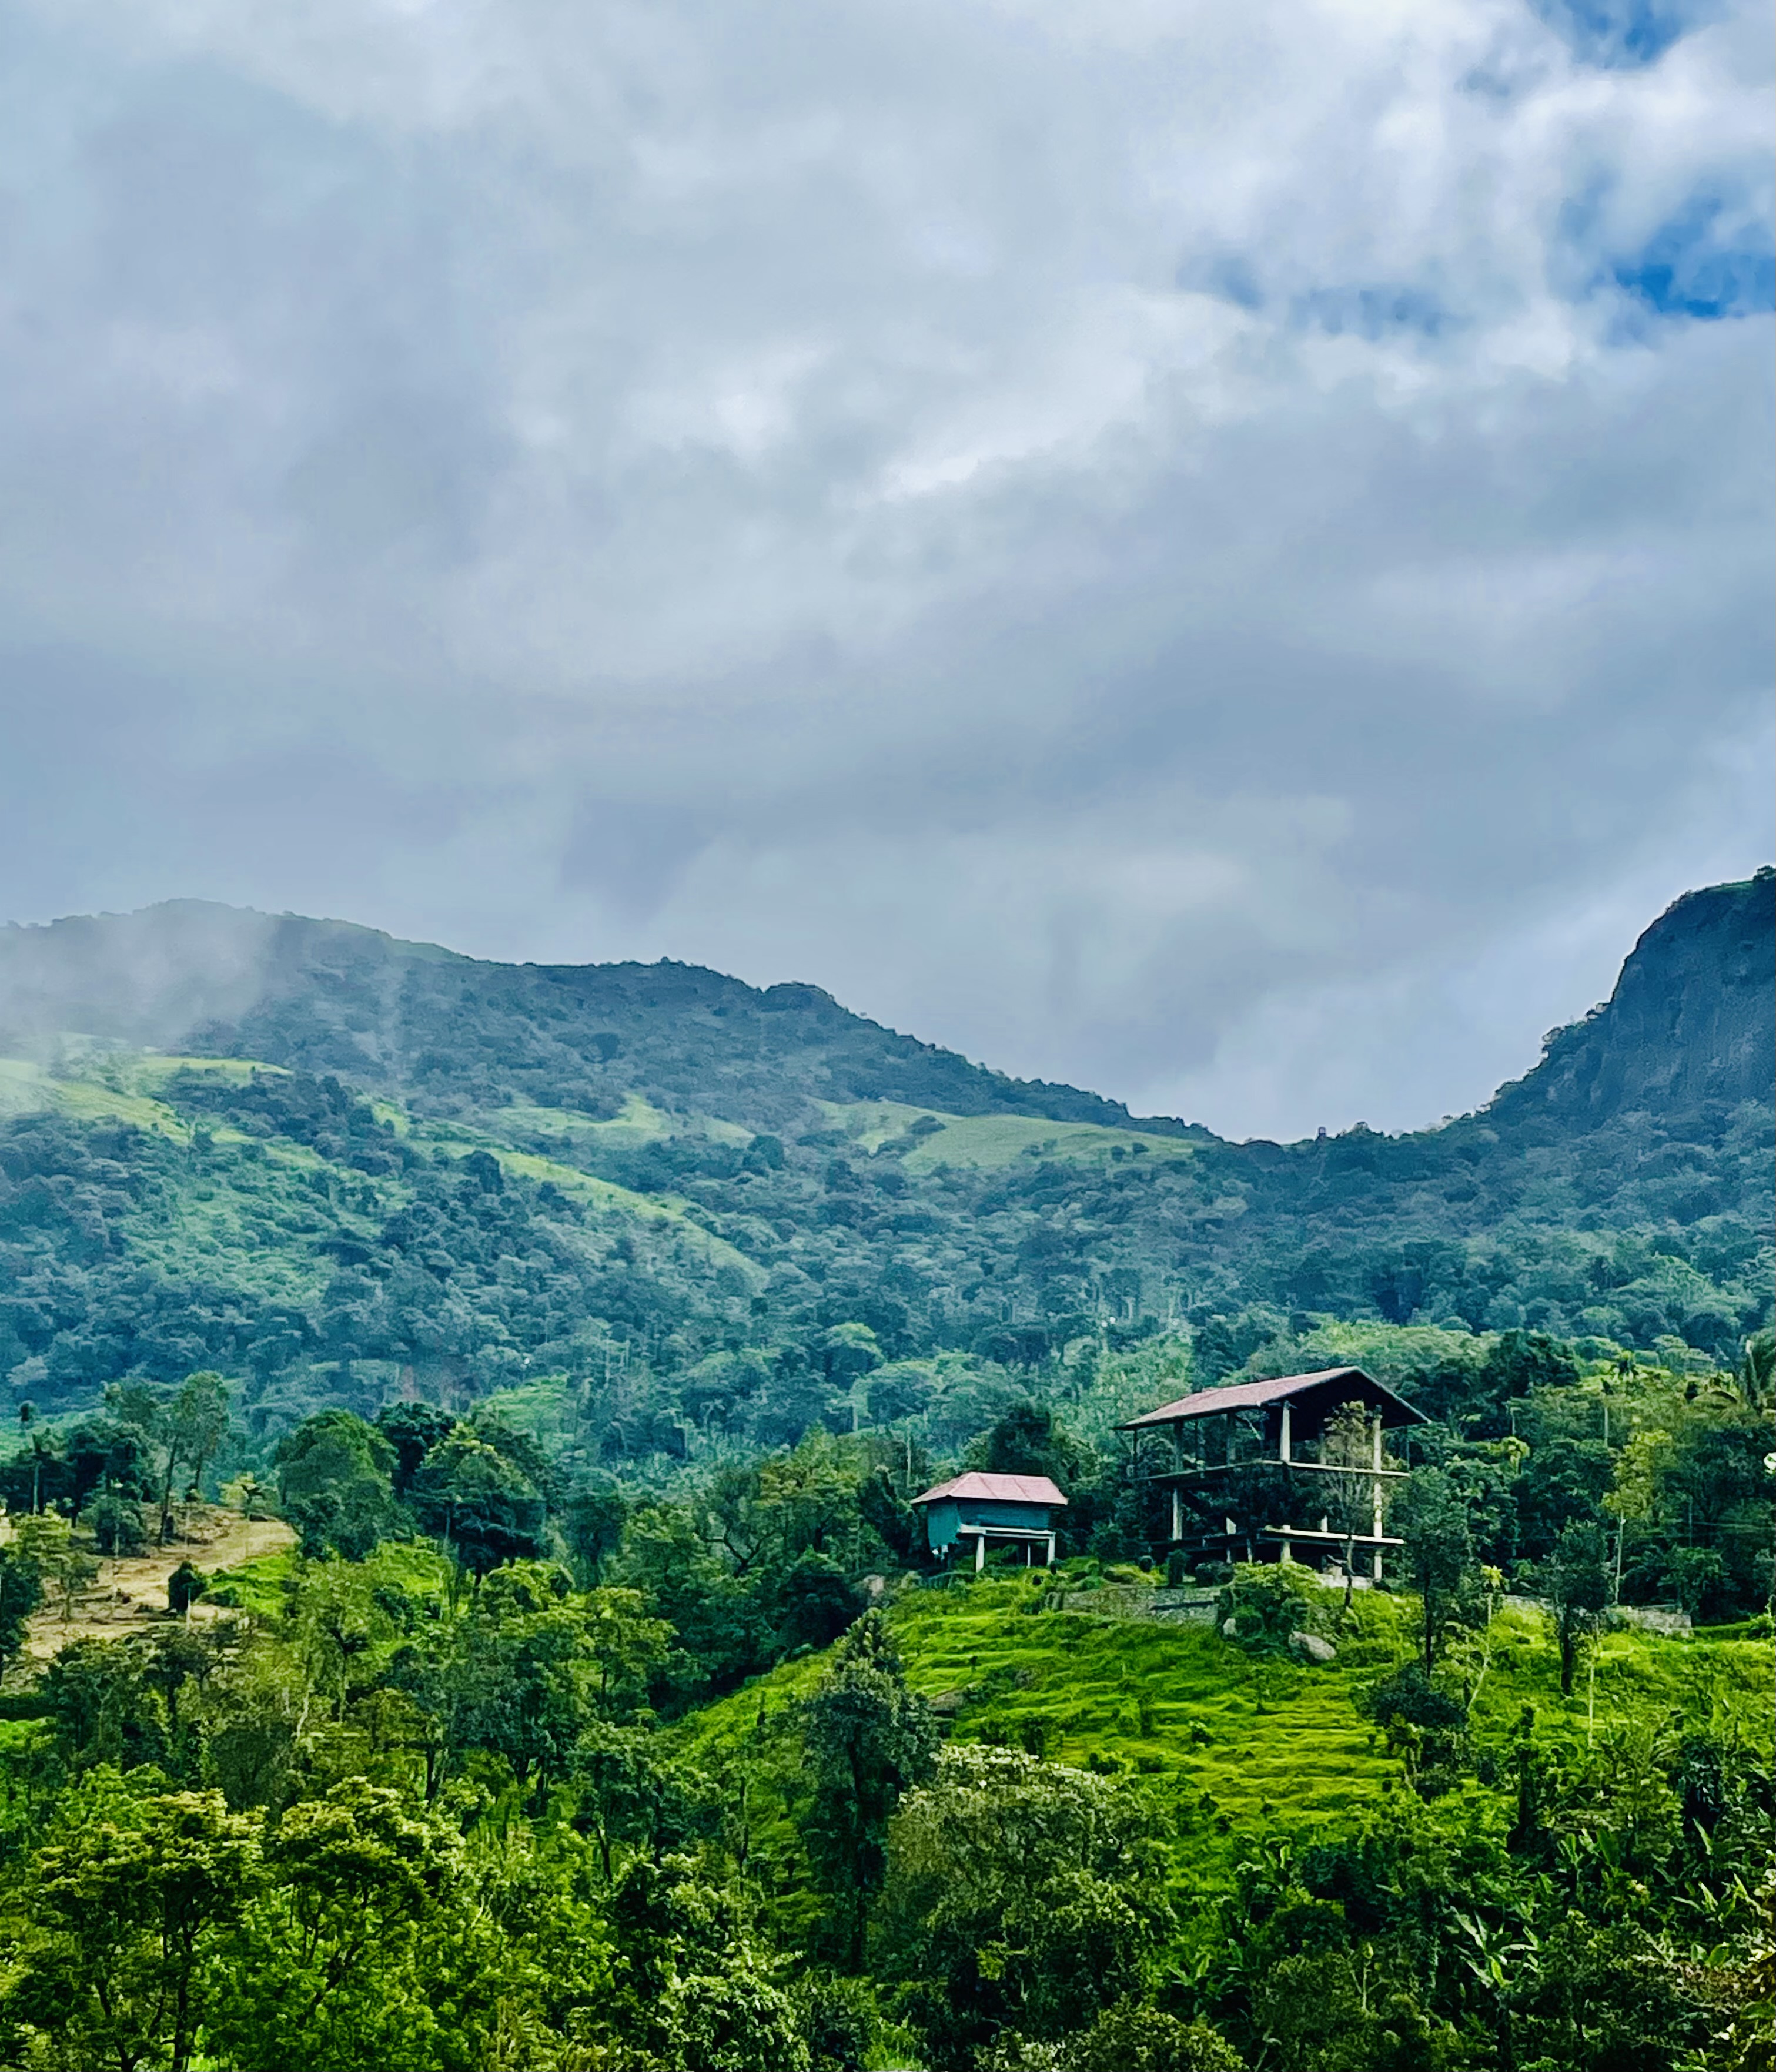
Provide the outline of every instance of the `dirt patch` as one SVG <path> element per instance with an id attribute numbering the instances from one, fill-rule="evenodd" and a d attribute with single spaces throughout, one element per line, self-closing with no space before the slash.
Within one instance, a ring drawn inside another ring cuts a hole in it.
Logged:
<path id="1" fill-rule="evenodd" d="M 166 1580 L 183 1560 L 211 1574 L 288 1548 L 296 1541 L 290 1527 L 280 1520 L 254 1519 L 215 1507 L 194 1505 L 180 1510 L 178 1536 L 166 1546 L 136 1557 L 99 1557 L 100 1574 L 93 1587 L 76 1599 L 72 1619 L 64 1621 L 58 1608 L 45 1607 L 31 1619 L 23 1656 L 37 1665 L 49 1661 L 61 1647 L 81 1638 L 112 1639 L 150 1630 L 169 1619 Z M 228 1615 L 224 1610 L 199 1601 L 191 1609 L 192 1619 L 204 1622 Z"/>

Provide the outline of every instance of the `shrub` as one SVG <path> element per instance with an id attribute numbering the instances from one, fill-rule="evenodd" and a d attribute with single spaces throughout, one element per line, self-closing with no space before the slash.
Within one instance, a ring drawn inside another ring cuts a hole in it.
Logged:
<path id="1" fill-rule="evenodd" d="M 1216 1614 L 1224 1634 L 1231 1621 L 1233 1630 L 1228 1636 L 1254 1651 L 1283 1651 L 1295 1632 L 1310 1629 L 1322 1608 L 1320 1591 L 1309 1571 L 1293 1563 L 1239 1566 L 1219 1593 Z"/>
<path id="2" fill-rule="evenodd" d="M 89 1516 L 98 1552 L 112 1556 L 135 1556 L 144 1552 L 148 1544 L 148 1536 L 138 1502 L 109 1492 L 91 1507 Z"/>

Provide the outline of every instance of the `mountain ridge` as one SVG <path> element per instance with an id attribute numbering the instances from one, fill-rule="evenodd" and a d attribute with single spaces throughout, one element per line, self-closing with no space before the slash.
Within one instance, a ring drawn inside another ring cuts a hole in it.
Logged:
<path id="1" fill-rule="evenodd" d="M 441 1041 L 437 1011 L 472 1001 L 494 1024 L 480 1041 L 502 1045 L 504 1068 L 544 1105 L 614 1114 L 635 1086 L 629 1067 L 611 1068 L 648 1017 L 726 1023 L 722 1042 L 684 1042 L 656 1076 L 704 1079 L 712 1063 L 735 1112 L 709 1110 L 750 1128 L 790 1122 L 781 1097 L 786 1071 L 809 1100 L 889 1102 L 961 1116 L 1001 1113 L 1223 1143 L 1207 1125 L 1168 1116 L 1137 1116 L 1124 1103 L 1065 1083 L 1019 1079 L 845 1009 L 824 989 L 799 980 L 760 988 L 709 968 L 680 961 L 512 964 L 400 938 L 356 923 L 173 900 L 125 915 L 78 916 L 0 931 L 0 1050 L 26 1049 L 66 1031 L 151 1048 L 247 1056 L 299 1069 L 335 1072 L 378 1090 L 428 1100 L 431 1081 L 475 1077 Z M 1542 1060 L 1470 1115 L 1513 1123 L 1555 1115 L 1581 1126 L 1641 1101 L 1757 1099 L 1776 1044 L 1774 870 L 1684 894 L 1647 927 L 1626 956 L 1611 998 L 1545 1038 Z M 736 1038 L 750 1033 L 770 1072 L 747 1071 Z M 683 1083 L 656 1088 L 674 1104 L 692 1091 Z M 560 1025 L 577 1014 L 585 1026 L 577 1036 Z"/>

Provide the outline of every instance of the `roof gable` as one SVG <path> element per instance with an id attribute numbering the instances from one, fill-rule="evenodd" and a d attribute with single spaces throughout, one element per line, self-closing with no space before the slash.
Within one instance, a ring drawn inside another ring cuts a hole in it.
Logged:
<path id="1" fill-rule="evenodd" d="M 1133 1430 L 1246 1408 L 1261 1408 L 1339 1383 L 1360 1384 L 1362 1393 L 1383 1408 L 1383 1422 L 1394 1425 L 1429 1421 L 1424 1414 L 1359 1367 L 1345 1367 L 1211 1388 L 1193 1393 L 1117 1426 L 1117 1429 Z"/>
<path id="2" fill-rule="evenodd" d="M 1065 1507 L 1068 1501 L 1051 1479 L 1040 1476 L 995 1474 L 972 1471 L 935 1486 L 912 1500 L 915 1506 L 947 1498 L 970 1498 Z"/>

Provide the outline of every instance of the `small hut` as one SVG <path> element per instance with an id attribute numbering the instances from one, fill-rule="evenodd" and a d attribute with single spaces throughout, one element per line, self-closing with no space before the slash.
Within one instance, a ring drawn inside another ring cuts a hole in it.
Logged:
<path id="1" fill-rule="evenodd" d="M 923 1511 L 930 1550 L 946 1560 L 972 1544 L 975 1570 L 984 1568 L 989 1543 L 1022 1547 L 1026 1565 L 1054 1564 L 1056 1546 L 1056 1513 L 1067 1504 L 1064 1494 L 1050 1479 L 1041 1476 L 971 1472 L 935 1486 L 912 1500 Z"/>
<path id="2" fill-rule="evenodd" d="M 1387 1484 L 1404 1479 L 1407 1470 L 1388 1449 L 1388 1435 L 1427 1421 L 1423 1414 L 1360 1368 L 1350 1367 L 1206 1389 L 1158 1408 L 1117 1428 L 1130 1435 L 1129 1472 L 1138 1484 L 1156 1485 L 1170 1495 L 1170 1544 L 1192 1560 L 1324 1560 L 1346 1550 L 1368 1560 L 1373 1578 L 1380 1579 L 1383 1551 L 1403 1544 L 1383 1530 Z M 1336 1445 L 1329 1442 L 1338 1413 L 1350 1404 L 1361 1406 L 1364 1424 L 1359 1446 L 1350 1417 L 1338 1421 Z M 1352 1509 L 1360 1511 L 1363 1530 L 1352 1531 Z"/>

